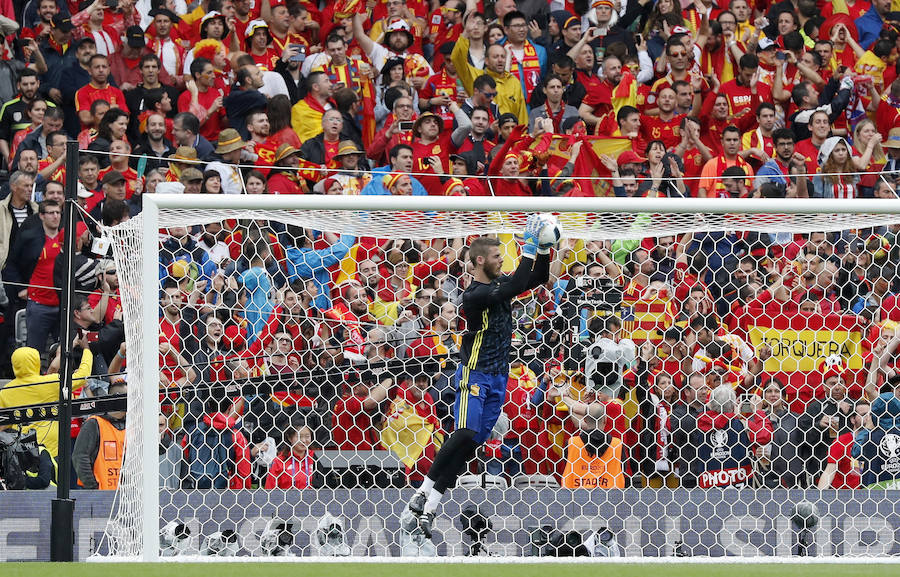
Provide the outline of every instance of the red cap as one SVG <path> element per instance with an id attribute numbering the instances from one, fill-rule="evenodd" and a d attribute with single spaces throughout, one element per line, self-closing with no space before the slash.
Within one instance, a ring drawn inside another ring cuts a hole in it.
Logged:
<path id="1" fill-rule="evenodd" d="M 640 156 L 636 153 L 631 150 L 627 150 L 622 152 L 617 159 L 617 164 L 620 166 L 631 163 L 641 163 L 646 162 L 646 158 Z"/>

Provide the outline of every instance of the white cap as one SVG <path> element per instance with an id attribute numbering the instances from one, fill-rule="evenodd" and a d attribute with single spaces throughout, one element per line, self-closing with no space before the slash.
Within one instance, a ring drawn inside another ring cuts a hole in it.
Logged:
<path id="1" fill-rule="evenodd" d="M 179 182 L 159 182 L 156 187 L 156 193 L 161 194 L 183 194 L 185 188 L 183 184 Z"/>

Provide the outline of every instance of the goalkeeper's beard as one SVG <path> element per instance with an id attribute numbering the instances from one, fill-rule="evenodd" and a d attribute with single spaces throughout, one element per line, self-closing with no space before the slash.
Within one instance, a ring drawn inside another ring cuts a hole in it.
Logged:
<path id="1" fill-rule="evenodd" d="M 502 262 L 495 265 L 486 262 L 483 266 L 483 272 L 485 277 L 490 280 L 494 280 L 500 276 L 502 269 Z"/>

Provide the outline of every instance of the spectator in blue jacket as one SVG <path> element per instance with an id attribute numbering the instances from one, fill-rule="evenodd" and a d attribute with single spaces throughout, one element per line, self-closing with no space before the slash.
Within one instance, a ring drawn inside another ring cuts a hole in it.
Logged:
<path id="1" fill-rule="evenodd" d="M 313 300 L 314 306 L 322 312 L 331 308 L 330 293 L 331 274 L 329 268 L 338 264 L 349 252 L 355 241 L 355 237 L 347 235 L 342 235 L 338 237 L 332 233 L 324 233 L 324 238 L 331 245 L 323 249 L 314 249 L 311 242 L 307 237 L 302 246 L 287 248 L 287 271 L 290 283 L 297 279 L 312 279 L 318 289 L 318 293 Z"/>

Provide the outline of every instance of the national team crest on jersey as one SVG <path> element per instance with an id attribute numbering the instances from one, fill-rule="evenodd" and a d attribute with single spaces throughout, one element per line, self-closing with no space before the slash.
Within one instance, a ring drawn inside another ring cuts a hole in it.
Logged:
<path id="1" fill-rule="evenodd" d="M 710 432 L 709 442 L 712 447 L 712 451 L 711 455 L 713 459 L 722 460 L 729 458 L 731 452 L 728 446 L 728 434 L 727 430 L 715 429 Z"/>
<path id="2" fill-rule="evenodd" d="M 469 387 L 469 393 L 471 396 L 478 397 L 480 393 L 480 388 L 478 384 L 471 384 Z"/>
<path id="3" fill-rule="evenodd" d="M 900 473 L 900 435 L 894 434 L 886 434 L 879 443 L 879 449 L 884 459 L 883 470 L 891 474 L 895 474 Z"/>

